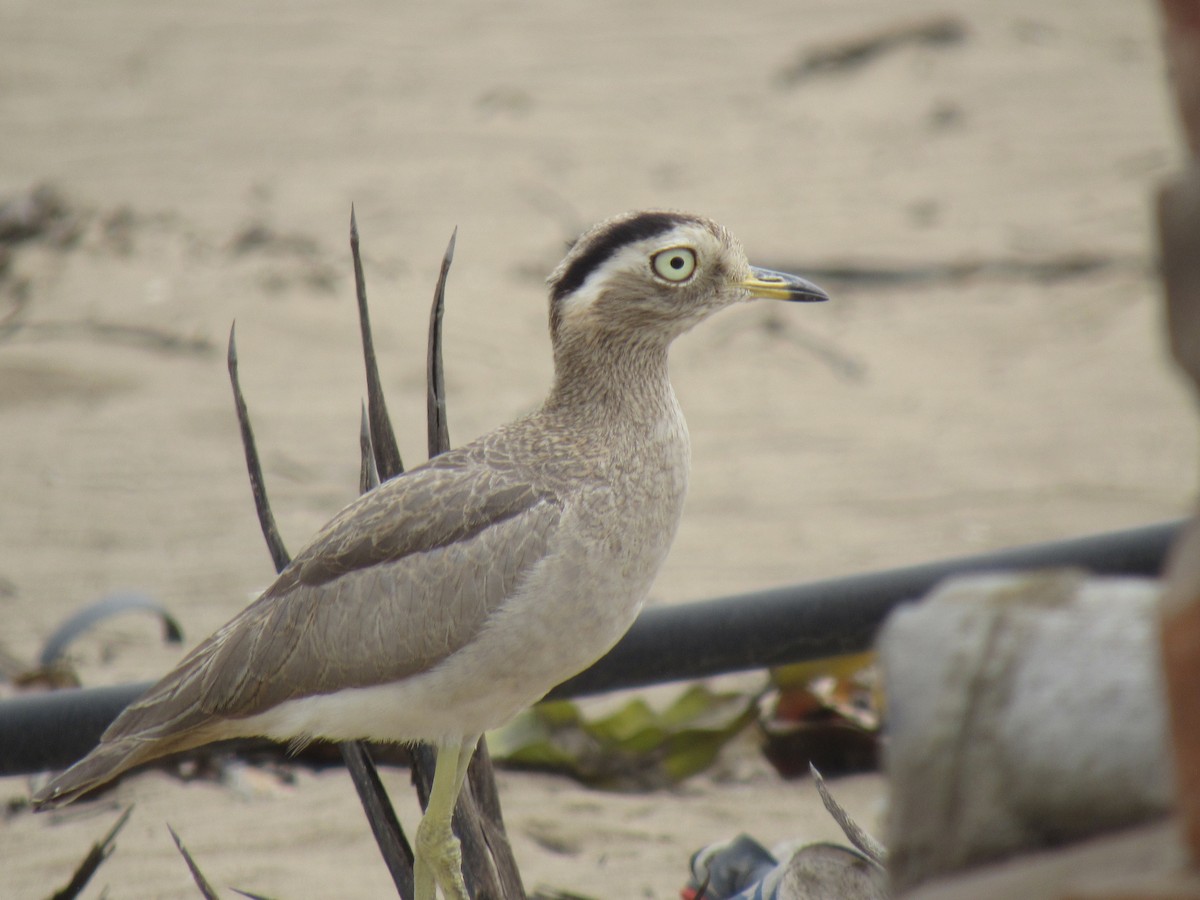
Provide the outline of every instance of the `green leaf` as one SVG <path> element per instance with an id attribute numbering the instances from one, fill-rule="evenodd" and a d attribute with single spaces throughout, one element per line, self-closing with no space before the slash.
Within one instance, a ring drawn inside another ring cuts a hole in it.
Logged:
<path id="1" fill-rule="evenodd" d="M 564 701 L 542 704 L 522 713 L 508 725 L 488 735 L 493 758 L 515 766 L 562 772 L 594 786 L 617 788 L 670 786 L 709 767 L 727 742 L 757 719 L 757 696 L 743 693 L 717 693 L 702 685 L 689 686 L 660 713 L 639 697 L 610 713 L 589 720 L 576 704 Z"/>

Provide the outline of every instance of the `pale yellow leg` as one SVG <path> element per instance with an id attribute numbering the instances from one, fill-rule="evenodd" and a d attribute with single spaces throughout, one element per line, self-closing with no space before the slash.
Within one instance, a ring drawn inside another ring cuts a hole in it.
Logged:
<path id="1" fill-rule="evenodd" d="M 455 803 L 461 794 L 469 766 L 479 741 L 479 736 L 465 740 L 462 744 L 459 756 L 457 761 L 454 788 Z"/>
<path id="2" fill-rule="evenodd" d="M 438 886 L 447 900 L 470 900 L 461 874 L 461 849 L 452 829 L 452 816 L 478 738 L 458 744 L 447 744 L 438 748 L 433 783 L 426 812 L 417 828 L 414 852 L 415 900 L 435 900 Z"/>

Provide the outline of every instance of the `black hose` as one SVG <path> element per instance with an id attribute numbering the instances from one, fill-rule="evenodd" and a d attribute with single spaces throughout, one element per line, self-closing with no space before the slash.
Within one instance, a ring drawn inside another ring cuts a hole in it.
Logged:
<path id="1" fill-rule="evenodd" d="M 1170 544 L 1183 523 L 1178 521 L 1121 531 L 706 601 L 652 608 L 644 612 L 623 640 L 594 666 L 550 692 L 550 697 L 559 699 L 816 659 L 869 649 L 880 625 L 895 606 L 918 599 L 946 577 L 971 572 L 1074 566 L 1099 574 L 1158 576 Z M 152 683 L 148 682 L 101 688 L 71 689 L 18 697 L 0 702 L 0 775 L 23 774 L 66 766 L 91 750 L 108 724 Z"/>

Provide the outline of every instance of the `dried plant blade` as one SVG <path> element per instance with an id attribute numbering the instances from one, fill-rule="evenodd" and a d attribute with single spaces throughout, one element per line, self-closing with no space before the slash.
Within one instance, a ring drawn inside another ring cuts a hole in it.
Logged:
<path id="1" fill-rule="evenodd" d="M 459 836 L 463 862 L 462 870 L 465 883 L 471 896 L 477 900 L 508 900 L 525 895 L 508 895 L 503 892 L 477 807 L 468 791 L 464 791 L 460 797 L 454 817 L 456 832 Z"/>
<path id="2" fill-rule="evenodd" d="M 369 752 L 361 741 L 339 743 L 339 750 L 348 769 L 381 852 L 400 897 L 413 897 L 414 890 L 413 853 L 396 816 Z"/>
<path id="3" fill-rule="evenodd" d="M 884 845 L 859 826 L 848 813 L 832 796 L 818 770 L 810 762 L 810 771 L 826 810 L 830 813 L 852 845 L 881 868 L 886 867 L 887 851 Z"/>
<path id="4" fill-rule="evenodd" d="M 356 740 L 338 744 L 344 762 L 348 770 L 380 851 L 400 898 L 411 898 L 414 894 L 414 855 L 396 815 L 365 743 Z M 363 404 L 360 417 L 360 495 L 378 487 L 380 481 L 367 406 Z"/>
<path id="5" fill-rule="evenodd" d="M 54 666 L 63 655 L 70 644 L 97 623 L 118 614 L 133 611 L 146 611 L 158 616 L 164 627 L 164 640 L 177 644 L 183 640 L 182 630 L 177 620 L 160 604 L 149 596 L 134 592 L 122 592 L 108 595 L 75 612 L 59 625 L 44 644 L 39 659 L 39 666 L 44 669 Z"/>
<path id="6" fill-rule="evenodd" d="M 519 870 L 505 828 L 491 759 L 486 739 L 481 737 L 468 770 L 468 782 L 482 820 L 482 833 L 495 866 L 496 873 L 500 883 L 501 896 L 507 900 L 523 900 L 526 896 Z"/>
<path id="7" fill-rule="evenodd" d="M 523 898 L 524 894 L 506 894 L 502 892 L 492 860 L 478 810 L 471 792 L 464 788 L 457 801 L 453 818 L 453 828 L 459 839 L 462 856 L 462 872 L 469 894 L 476 900 L 509 900 Z M 419 743 L 412 747 L 412 761 L 411 776 L 422 810 L 427 808 L 436 762 L 436 749 L 429 744 Z"/>
<path id="8" fill-rule="evenodd" d="M 374 766 L 360 743 L 339 744 L 339 748 L 364 807 L 368 820 L 401 898 L 412 898 L 412 852 L 402 832 Z M 235 335 L 231 329 L 229 353 L 229 367 L 249 474 L 260 523 L 277 571 L 282 571 L 290 561 L 290 557 L 278 534 L 265 489 L 247 409 L 238 381 Z M 369 479 L 375 467 L 373 461 L 361 478 Z M 371 444 L 369 431 L 365 439 L 367 449 Z M 377 471 L 373 477 L 378 484 Z"/>
<path id="9" fill-rule="evenodd" d="M 404 468 L 384 398 L 373 343 L 360 250 L 360 244 L 355 212 L 352 205 L 351 213 L 350 240 L 367 383 L 369 417 L 377 464 L 381 478 L 385 480 L 400 474 Z"/>
<path id="10" fill-rule="evenodd" d="M 357 741 L 341 742 L 338 747 L 352 780 L 380 851 L 400 898 L 414 897 L 414 856 L 365 743 Z M 365 403 L 362 408 L 360 420 L 360 493 L 366 493 L 379 485 L 380 481 L 373 444 L 368 410 Z"/>
<path id="11" fill-rule="evenodd" d="M 400 898 L 410 900 L 414 895 L 413 853 L 388 797 L 373 761 L 368 754 L 364 742 L 348 740 L 337 745 L 348 770 L 376 841 Z"/>
<path id="12" fill-rule="evenodd" d="M 363 402 L 360 420 L 360 469 L 359 490 L 362 495 L 380 485 L 380 480 L 375 458 L 367 408 Z"/>
<path id="13" fill-rule="evenodd" d="M 53 894 L 50 900 L 74 900 L 80 895 L 102 863 L 110 856 L 114 849 L 114 840 L 118 833 L 123 829 L 133 810 L 133 806 L 129 806 L 103 838 L 92 846 L 73 874 L 68 884 Z"/>
<path id="14" fill-rule="evenodd" d="M 442 345 L 442 329 L 446 282 L 453 259 L 457 233 L 456 227 L 451 236 L 444 254 L 438 279 L 436 284 L 430 318 L 427 363 L 427 392 L 428 454 L 431 458 L 450 449 L 446 408 Z"/>
<path id="15" fill-rule="evenodd" d="M 360 489 L 369 489 L 382 478 L 387 479 L 403 473 L 403 466 L 383 397 L 371 332 L 356 217 L 352 206 L 351 217 L 351 245 L 367 381 L 366 427 L 360 431 L 360 446 L 374 459 L 375 469 L 364 459 L 360 472 Z M 412 895 L 412 854 L 369 755 L 360 742 L 347 742 L 339 745 L 380 849 L 402 899 Z M 464 875 L 477 898 L 525 897 L 517 880 L 517 893 L 502 894 L 477 810 L 469 791 L 459 820 L 459 832 L 463 845 Z M 256 501 L 264 534 L 271 545 L 266 522 L 274 526 L 265 492 L 261 487 L 261 475 L 246 412 L 236 377 L 236 352 L 232 332 L 230 344 L 230 368 Z M 440 375 L 440 316 L 436 307 L 443 302 L 445 277 L 453 254 L 453 235 L 443 265 L 431 328 L 431 338 L 436 327 L 436 356 L 431 350 L 430 365 L 437 361 L 442 428 L 431 430 L 431 442 L 436 439 L 444 450 L 449 442 L 444 423 L 444 388 Z M 414 752 L 413 777 L 418 785 L 426 784 L 422 804 L 426 804 L 433 771 L 434 751 L 423 745 Z M 278 571 L 291 560 L 280 541 L 278 555 L 271 549 Z"/>
<path id="16" fill-rule="evenodd" d="M 235 323 L 231 328 L 228 347 L 227 362 L 252 493 L 261 529 L 276 570 L 281 571 L 291 559 L 279 533 L 271 510 L 256 445 L 238 375 Z"/>
<path id="17" fill-rule="evenodd" d="M 168 829 L 179 851 L 185 860 L 194 881 L 202 896 L 207 900 L 219 900 L 219 896 L 207 880 L 173 828 L 168 824 Z"/>
<path id="18" fill-rule="evenodd" d="M 382 393 L 371 333 L 355 212 L 351 209 L 351 242 L 368 390 L 368 400 L 364 407 L 360 424 L 360 493 L 365 493 L 379 485 L 382 476 L 389 479 L 403 472 L 403 465 Z M 378 846 L 400 897 L 411 898 L 414 890 L 413 853 L 401 827 L 374 764 L 362 742 L 343 742 L 338 747 L 349 772 Z"/>
<path id="19" fill-rule="evenodd" d="M 436 749 L 431 745 L 424 743 L 417 743 L 411 748 L 412 764 L 410 773 L 411 781 L 417 793 L 418 801 L 422 811 L 426 810 L 431 790 L 436 759 Z"/>
<path id="20" fill-rule="evenodd" d="M 481 737 L 468 771 L 469 777 L 468 781 L 474 793 L 482 815 L 491 822 L 498 824 L 503 831 L 503 819 L 496 787 L 491 754 L 485 737 Z"/>
<path id="21" fill-rule="evenodd" d="M 468 785 L 461 794 L 456 809 L 456 829 L 462 845 L 464 876 L 476 897 L 492 897 L 516 900 L 526 896 L 504 827 L 500 804 L 486 739 L 481 738 L 470 761 Z M 444 254 L 431 308 L 427 355 L 427 437 L 429 457 L 434 457 L 450 449 L 447 419 L 442 348 L 442 328 L 447 277 L 454 255 L 457 233 L 454 229 Z M 414 779 L 423 808 L 427 803 L 435 757 L 432 749 L 422 745 L 414 755 Z"/>
<path id="22" fill-rule="evenodd" d="M 401 474 L 404 470 L 393 430 L 383 397 L 372 339 L 355 212 L 352 205 L 351 216 L 351 247 L 354 266 L 359 313 L 363 339 L 364 364 L 367 372 L 369 441 L 373 448 L 378 480 L 386 480 Z M 412 757 L 412 775 L 423 810 L 428 802 L 428 787 L 432 782 L 435 754 L 432 748 L 425 745 L 416 745 Z M 373 816 L 370 808 L 363 804 L 369 819 Z M 356 779 L 356 786 L 361 792 L 365 788 Z M 465 847 L 463 860 L 470 865 Z M 386 860 L 390 851 L 381 848 Z M 385 794 L 380 799 L 390 807 Z M 427 785 L 422 794 L 421 784 Z M 377 827 L 372 818 L 372 829 Z"/>
<path id="23" fill-rule="evenodd" d="M 273 900 L 275 899 L 268 896 L 246 891 L 236 888 L 229 888 L 235 893 L 247 898 L 250 900 Z"/>

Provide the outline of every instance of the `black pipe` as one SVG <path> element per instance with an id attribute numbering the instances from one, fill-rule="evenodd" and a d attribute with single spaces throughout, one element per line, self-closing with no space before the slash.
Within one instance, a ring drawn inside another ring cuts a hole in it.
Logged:
<path id="1" fill-rule="evenodd" d="M 647 609 L 615 649 L 591 667 L 553 690 L 548 696 L 558 699 L 818 659 L 868 649 L 885 618 L 897 605 L 919 599 L 945 578 L 962 573 L 1069 566 L 1085 569 L 1097 574 L 1159 576 L 1169 546 L 1184 522 L 1176 521 L 1141 528 L 1024 547 L 694 603 Z"/>
<path id="2" fill-rule="evenodd" d="M 22 695 L 0 702 L 0 775 L 14 775 L 63 768 L 79 759 L 96 745 L 102 732 L 123 709 L 151 686 L 153 681 L 96 688 L 67 689 Z"/>
<path id="3" fill-rule="evenodd" d="M 1183 523 L 1176 521 L 1136 529 L 1000 551 L 992 553 L 706 601 L 647 609 L 620 643 L 594 666 L 555 689 L 548 696 L 558 699 L 810 660 L 868 649 L 880 625 L 894 606 L 917 599 L 948 576 L 970 572 L 1075 566 L 1097 574 L 1158 576 L 1170 543 Z M 147 682 L 103 688 L 72 689 L 18 697 L 0 702 L 0 775 L 14 775 L 64 767 L 84 755 L 121 710 L 151 685 Z"/>

